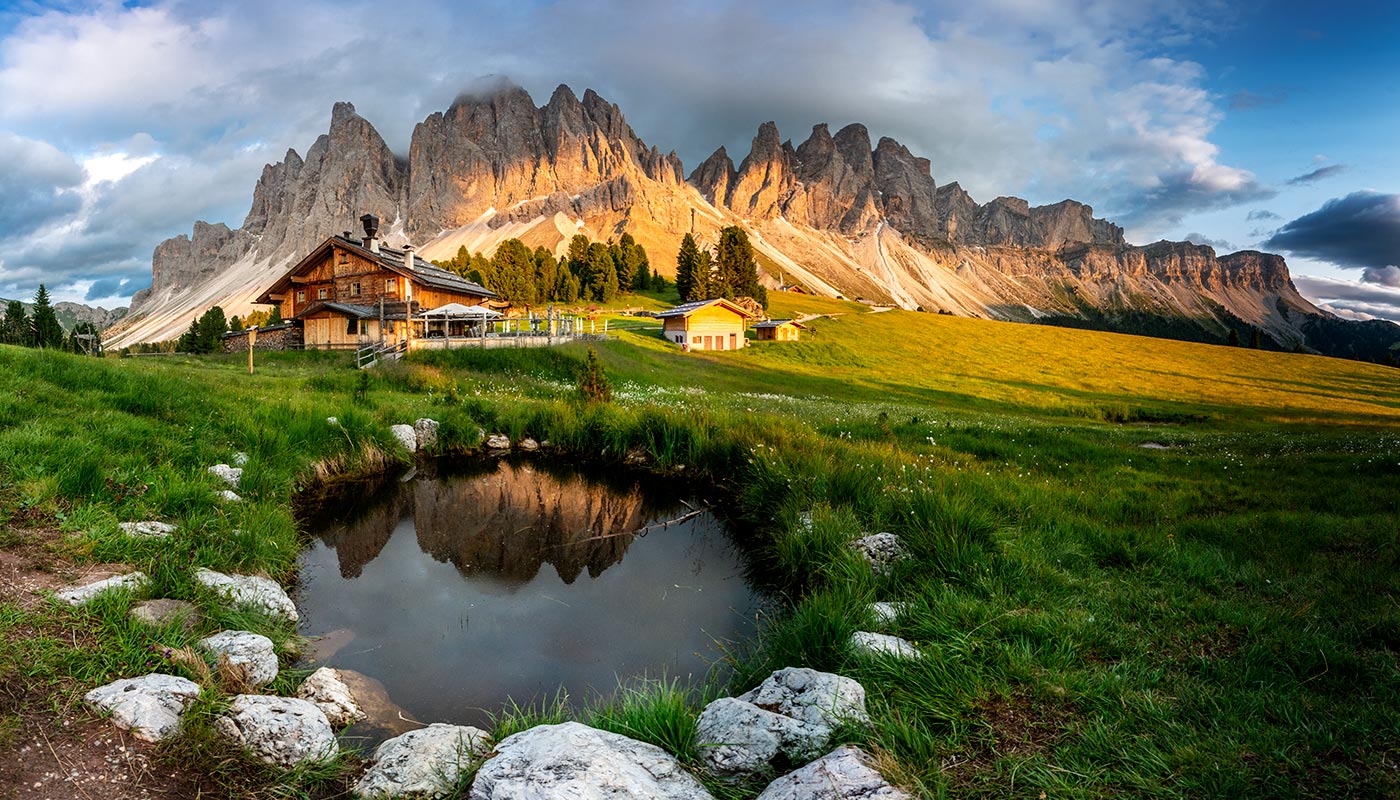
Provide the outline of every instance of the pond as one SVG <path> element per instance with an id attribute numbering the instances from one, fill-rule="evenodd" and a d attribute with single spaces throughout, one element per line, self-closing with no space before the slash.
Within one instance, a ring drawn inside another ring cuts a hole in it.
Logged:
<path id="1" fill-rule="evenodd" d="M 484 725 L 509 702 L 525 705 L 552 700 L 562 692 L 576 708 L 588 698 L 613 693 L 621 682 L 646 675 L 699 683 L 722 654 L 721 645 L 749 637 L 763 599 L 746 579 L 745 558 L 720 520 L 679 495 L 673 485 L 614 480 L 604 483 L 576 470 L 548 468 L 530 461 L 502 460 L 463 471 L 416 477 L 371 494 L 328 501 L 309 522 L 316 539 L 301 555 L 298 597 L 302 634 L 314 640 L 306 666 L 334 666 L 358 681 L 357 692 L 370 696 L 371 721 L 350 731 L 373 741 L 419 726 L 409 720 Z"/>

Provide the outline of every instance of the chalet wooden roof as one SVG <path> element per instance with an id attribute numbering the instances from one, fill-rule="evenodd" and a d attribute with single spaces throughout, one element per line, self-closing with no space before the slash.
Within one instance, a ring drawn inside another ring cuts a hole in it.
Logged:
<path id="1" fill-rule="evenodd" d="M 756 324 L 754 329 L 767 328 L 777 328 L 789 325 L 802 329 L 807 327 L 796 320 L 788 319 L 778 320 L 774 320 L 767 320 Z"/>
<path id="2" fill-rule="evenodd" d="M 716 305 L 726 308 L 746 318 L 753 316 L 741 307 L 730 301 L 722 298 L 705 300 L 688 302 L 656 314 L 656 318 L 681 317 L 686 317 L 704 308 Z"/>
<path id="3" fill-rule="evenodd" d="M 316 263 L 328 252 L 337 246 L 371 261 L 416 283 L 430 288 L 491 299 L 499 298 L 497 294 L 482 286 L 416 257 L 412 267 L 406 265 L 405 251 L 382 246 L 377 254 L 362 245 L 360 241 L 337 235 L 328 238 L 291 268 L 259 297 L 256 302 L 260 304 L 272 304 L 271 295 L 285 293 L 291 287 L 291 278 L 299 272 Z"/>

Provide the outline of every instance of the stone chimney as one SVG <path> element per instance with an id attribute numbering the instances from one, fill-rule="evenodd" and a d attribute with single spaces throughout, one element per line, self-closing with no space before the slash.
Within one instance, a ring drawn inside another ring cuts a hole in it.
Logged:
<path id="1" fill-rule="evenodd" d="M 379 218 L 372 214 L 367 213 L 359 217 L 365 232 L 363 244 L 375 254 L 380 253 L 380 244 L 377 237 L 377 233 L 379 226 Z"/>
<path id="2" fill-rule="evenodd" d="M 414 247 L 410 244 L 406 244 L 403 249 L 404 251 L 404 262 L 407 269 L 413 269 L 415 265 Z"/>

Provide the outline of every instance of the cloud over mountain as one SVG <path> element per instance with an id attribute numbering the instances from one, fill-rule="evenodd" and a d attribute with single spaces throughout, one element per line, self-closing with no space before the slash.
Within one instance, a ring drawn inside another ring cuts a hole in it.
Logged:
<path id="1" fill-rule="evenodd" d="M 1344 268 L 1377 269 L 1395 265 L 1400 261 L 1400 195 L 1361 191 L 1328 201 L 1318 210 L 1288 222 L 1264 242 L 1264 246 L 1331 263 Z"/>
<path id="2" fill-rule="evenodd" d="M 592 4 L 485 3 L 468 13 L 453 3 L 409 0 L 395 7 L 391 32 L 378 22 L 384 7 L 371 3 L 186 3 L 159 0 L 130 7 L 118 4 L 35 6 L 0 39 L 0 130 L 10 129 L 79 165 L 90 152 L 120 152 L 141 135 L 160 158 L 84 200 L 60 194 L 82 179 L 72 171 L 31 187 L 28 200 L 11 211 L 32 223 L 69 213 L 87 260 L 44 258 L 53 239 L 13 247 L 3 270 L 43 270 L 54 280 L 75 285 L 109 274 L 133 275 L 131 266 L 164 237 L 187 229 L 196 216 L 238 225 L 249 203 L 243 191 L 265 164 L 313 140 L 332 101 L 351 99 L 397 152 L 405 153 L 412 126 L 482 74 L 507 74 L 541 97 L 559 83 L 595 87 L 623 106 L 640 135 L 680 154 L 690 168 L 721 143 L 742 150 L 757 122 L 774 118 L 783 130 L 803 131 L 816 122 L 860 120 L 931 158 L 938 181 L 957 180 L 979 198 L 1014 193 L 1045 203 L 1076 196 L 1129 223 L 1140 239 L 1162 233 L 1189 211 L 1224 207 L 1270 196 L 1249 171 L 1225 162 L 1210 137 L 1223 112 L 1199 64 L 1163 55 L 1163 42 L 1188 42 L 1213 30 L 1211 12 L 1162 1 L 1132 4 L 892 2 L 654 5 L 620 0 Z"/>

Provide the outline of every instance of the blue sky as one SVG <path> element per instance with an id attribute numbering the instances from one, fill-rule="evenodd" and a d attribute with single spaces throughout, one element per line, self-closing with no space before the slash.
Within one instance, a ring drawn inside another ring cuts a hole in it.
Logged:
<path id="1" fill-rule="evenodd" d="M 958 181 L 979 201 L 1015 194 L 1041 205 L 1072 196 L 1126 227 L 1131 242 L 1189 238 L 1224 251 L 1251 248 L 1284 252 L 1302 292 L 1344 315 L 1400 319 L 1400 14 L 1400 3 L 1199 2 L 1075 0 L 784 2 L 662 4 L 629 0 L 586 3 L 308 2 L 60 2 L 0 4 L 0 218 L 10 245 L 0 249 L 0 296 L 28 296 L 41 280 L 60 298 L 117 306 L 149 282 L 151 249 L 201 219 L 241 225 L 261 166 L 308 147 L 327 127 L 332 102 L 349 99 L 398 152 L 406 151 L 413 125 L 486 76 L 509 76 L 543 102 L 558 82 L 595 90 L 620 105 L 643 139 L 679 153 L 689 171 L 720 144 L 741 156 L 760 122 L 775 119 L 782 134 L 800 143 L 815 123 L 864 122 L 874 136 L 891 135 L 931 160 L 938 183 Z"/>

